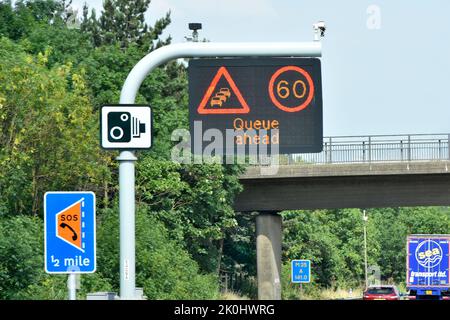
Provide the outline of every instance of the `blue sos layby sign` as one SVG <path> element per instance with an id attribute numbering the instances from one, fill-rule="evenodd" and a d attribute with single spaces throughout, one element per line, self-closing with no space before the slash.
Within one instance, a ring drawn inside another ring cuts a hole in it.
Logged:
<path id="1" fill-rule="evenodd" d="M 91 192 L 47 192 L 44 197 L 45 251 L 45 271 L 48 273 L 90 273 L 95 272 L 96 268 L 95 210 L 95 194 Z"/>
<path id="2" fill-rule="evenodd" d="M 434 237 L 424 236 L 426 237 L 417 236 L 417 237 L 408 237 L 407 276 L 407 282 L 409 286 L 449 286 L 449 252 L 450 238 L 444 236 L 440 237 Z"/>

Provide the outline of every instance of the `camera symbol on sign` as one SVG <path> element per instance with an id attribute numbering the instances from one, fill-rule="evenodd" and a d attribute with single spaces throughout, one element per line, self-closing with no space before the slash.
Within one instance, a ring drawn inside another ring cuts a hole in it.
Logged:
<path id="1" fill-rule="evenodd" d="M 137 118 L 132 116 L 129 112 L 108 112 L 108 141 L 111 142 L 124 142 L 122 143 L 130 142 L 132 138 L 140 138 L 142 133 L 146 133 L 146 125 Z"/>

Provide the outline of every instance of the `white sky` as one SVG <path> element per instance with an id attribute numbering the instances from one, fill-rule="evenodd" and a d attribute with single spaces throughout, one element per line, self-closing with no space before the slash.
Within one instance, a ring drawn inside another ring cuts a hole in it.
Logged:
<path id="1" fill-rule="evenodd" d="M 150 24 L 171 9 L 172 23 L 167 30 L 175 42 L 184 42 L 184 36 L 191 34 L 186 26 L 190 22 L 200 22 L 204 25 L 199 37 L 219 42 L 236 41 L 312 41 L 312 23 L 324 19 L 328 28 L 324 42 L 322 64 L 324 112 L 324 135 L 335 135 L 398 134 L 409 133 L 450 133 L 450 21 L 448 17 L 450 10 L 450 0 L 372 0 L 188 0 L 153 0 L 146 17 Z M 368 19 L 376 16 L 366 12 L 371 5 L 380 10 L 379 29 L 368 28 Z M 90 7 L 101 11 L 101 0 L 87 1 Z M 81 8 L 84 0 L 73 0 L 73 6 Z"/>

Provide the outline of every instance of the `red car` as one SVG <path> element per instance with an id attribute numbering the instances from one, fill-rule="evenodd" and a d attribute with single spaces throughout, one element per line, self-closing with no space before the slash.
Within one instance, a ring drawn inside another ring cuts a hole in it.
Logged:
<path id="1" fill-rule="evenodd" d="M 363 296 L 363 300 L 400 300 L 400 295 L 398 289 L 393 285 L 380 285 L 378 286 L 369 286 L 364 292 Z"/>

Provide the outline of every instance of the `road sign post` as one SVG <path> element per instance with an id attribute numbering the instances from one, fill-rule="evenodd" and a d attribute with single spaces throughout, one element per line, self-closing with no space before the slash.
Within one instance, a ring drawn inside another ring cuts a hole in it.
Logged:
<path id="1" fill-rule="evenodd" d="M 123 150 L 117 159 L 119 162 L 119 199 L 120 221 L 120 275 L 121 299 L 136 299 L 135 286 L 135 168 L 134 163 L 137 159 L 132 150 L 143 149 L 149 149 L 152 145 L 152 114 L 150 106 L 129 104 L 103 106 L 100 113 L 101 131 L 101 146 L 105 149 L 116 149 Z"/>
<path id="2" fill-rule="evenodd" d="M 160 65 L 171 60 L 179 58 L 208 57 L 247 57 L 251 56 L 304 57 L 321 57 L 321 44 L 318 40 L 313 42 L 265 43 L 229 43 L 195 42 L 182 43 L 165 46 L 153 51 L 141 59 L 133 68 L 128 75 L 122 88 L 120 99 L 120 104 L 134 104 L 139 89 L 146 76 L 153 70 Z M 134 163 L 137 159 L 132 151 L 122 151 L 118 157 L 119 165 L 119 188 L 120 224 L 120 260 L 120 276 L 121 280 L 120 295 L 121 299 L 136 299 L 135 276 L 135 197 L 134 174 Z"/>
<path id="3" fill-rule="evenodd" d="M 136 158 L 133 152 L 126 151 L 122 151 L 117 159 L 119 162 L 119 199 L 120 221 L 120 299 L 136 299 L 135 276 L 135 164 Z"/>
<path id="4" fill-rule="evenodd" d="M 73 273 L 70 273 L 68 277 L 68 285 L 69 296 L 69 300 L 76 300 L 76 295 L 77 283 L 76 285 L 77 279 L 77 275 Z"/>

